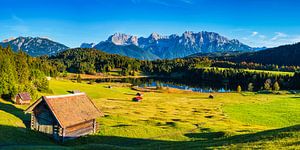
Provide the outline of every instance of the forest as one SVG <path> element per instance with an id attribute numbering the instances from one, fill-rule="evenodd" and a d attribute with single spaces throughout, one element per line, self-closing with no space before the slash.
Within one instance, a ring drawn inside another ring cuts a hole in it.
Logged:
<path id="1" fill-rule="evenodd" d="M 13 97 L 16 93 L 25 91 L 34 94 L 38 91 L 43 92 L 50 92 L 48 80 L 44 77 L 53 77 L 62 76 L 69 72 L 73 73 L 90 74 L 105 73 L 115 69 L 121 69 L 121 75 L 132 76 L 142 73 L 147 75 L 167 77 L 168 78 L 179 78 L 192 84 L 199 84 L 204 81 L 225 83 L 229 86 L 235 86 L 239 85 L 243 90 L 253 91 L 264 90 L 270 90 L 275 89 L 274 85 L 279 86 L 283 89 L 300 89 L 300 73 L 297 73 L 299 66 L 279 66 L 274 64 L 268 65 L 253 63 L 247 63 L 245 62 L 237 63 L 226 61 L 219 61 L 210 59 L 206 57 L 200 57 L 164 60 L 144 61 L 114 54 L 110 54 L 94 49 L 70 49 L 50 57 L 46 56 L 36 57 L 31 57 L 22 51 L 15 52 L 9 47 L 4 48 L 0 47 L 0 95 Z M 246 71 L 243 69 L 270 70 L 296 72 L 293 76 L 282 74 L 274 74 L 267 72 L 252 72 Z"/>
<path id="2" fill-rule="evenodd" d="M 50 92 L 48 80 L 47 81 L 46 76 L 54 76 L 58 74 L 58 70 L 55 63 L 50 63 L 47 59 L 43 58 L 36 58 L 28 56 L 25 52 L 21 51 L 15 52 L 14 53 L 9 46 L 5 48 L 0 47 L 0 75 L 1 73 L 0 80 L 0 95 L 5 98 L 8 97 L 12 97 L 16 94 L 20 92 L 30 92 L 34 97 L 37 91 L 42 92 Z"/>
<path id="3" fill-rule="evenodd" d="M 212 57 L 212 59 L 218 60 L 222 60 L 227 61 L 240 63 L 245 61 L 248 62 L 253 62 L 266 65 L 269 64 L 275 64 L 281 66 L 299 66 L 300 64 L 299 60 L 300 54 L 299 50 L 300 48 L 300 43 L 295 43 L 297 44 L 285 45 L 260 51 L 243 53 L 235 55 L 223 56 Z"/>

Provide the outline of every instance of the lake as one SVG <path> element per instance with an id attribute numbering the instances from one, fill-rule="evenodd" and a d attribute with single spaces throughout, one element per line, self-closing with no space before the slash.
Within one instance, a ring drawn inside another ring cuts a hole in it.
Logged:
<path id="1" fill-rule="evenodd" d="M 226 82 L 220 83 L 203 81 L 201 82 L 197 81 L 197 83 L 196 83 L 192 81 L 181 79 L 160 78 L 148 78 L 144 77 L 146 78 L 116 78 L 96 79 L 95 81 L 96 83 L 107 82 L 115 82 L 126 83 L 130 83 L 136 86 L 143 87 L 167 87 L 179 89 L 183 90 L 187 90 L 197 92 L 209 93 L 210 92 L 229 92 L 235 90 L 235 87 L 230 87 Z"/>

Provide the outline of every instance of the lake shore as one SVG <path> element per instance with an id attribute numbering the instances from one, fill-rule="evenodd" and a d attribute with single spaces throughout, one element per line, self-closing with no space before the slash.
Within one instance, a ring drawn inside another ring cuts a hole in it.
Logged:
<path id="1" fill-rule="evenodd" d="M 95 75 L 85 74 L 80 74 L 81 79 L 85 79 L 83 80 L 90 79 L 117 79 L 132 78 L 149 78 L 158 77 L 160 76 L 147 75 L 143 75 L 131 76 L 127 76 L 113 75 L 109 75 L 99 74 Z M 65 78 L 70 79 L 76 79 L 78 75 L 78 74 L 73 73 L 69 73 L 67 77 Z"/>

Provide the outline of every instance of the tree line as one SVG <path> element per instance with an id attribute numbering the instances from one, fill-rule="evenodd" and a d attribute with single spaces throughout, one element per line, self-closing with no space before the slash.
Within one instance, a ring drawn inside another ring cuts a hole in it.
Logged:
<path id="1" fill-rule="evenodd" d="M 291 72 L 295 72 L 300 71 L 300 66 L 286 66 L 284 65 L 282 66 L 274 64 L 262 64 L 250 62 L 241 61 L 243 62 L 238 63 L 227 61 L 223 61 L 213 60 L 212 67 L 230 68 L 242 69 L 246 69 L 263 70 L 276 71 Z"/>
<path id="2" fill-rule="evenodd" d="M 124 75 L 133 75 L 140 70 L 141 61 L 136 59 L 118 55 L 105 53 L 101 51 L 93 49 L 89 49 L 78 48 L 74 49 L 70 49 L 60 53 L 57 55 L 53 56 L 48 59 L 49 60 L 54 64 L 54 63 L 59 64 L 60 71 L 64 70 L 68 72 L 76 73 L 91 74 L 93 75 L 97 73 L 103 73 L 108 72 L 115 69 L 121 69 L 121 74 Z"/>
<path id="3" fill-rule="evenodd" d="M 267 72 L 253 72 L 245 71 L 244 68 L 253 69 L 276 69 L 282 68 L 290 71 L 299 69 L 299 67 L 291 66 L 280 67 L 275 65 L 266 65 L 251 63 L 233 63 L 225 61 L 218 61 L 209 59 L 205 57 L 201 58 L 183 58 L 181 59 L 144 61 L 114 54 L 108 54 L 98 50 L 92 49 L 70 49 L 53 56 L 30 57 L 24 51 L 13 52 L 10 47 L 4 48 L 0 47 L 0 96 L 7 95 L 11 97 L 20 92 L 31 92 L 34 96 L 37 91 L 44 92 L 49 92 L 49 83 L 45 76 L 54 77 L 64 74 L 68 72 L 92 74 L 103 73 L 116 69 L 121 70 L 121 75 L 136 75 L 137 72 L 142 72 L 149 75 L 160 76 L 171 78 L 178 78 L 182 81 L 192 84 L 201 84 L 205 81 L 225 84 L 233 90 L 239 85 L 242 90 L 250 89 L 254 91 L 277 87 L 277 85 L 283 89 L 300 89 L 300 73 L 296 72 L 293 77 L 285 74 L 274 74 Z"/>
<path id="4" fill-rule="evenodd" d="M 155 60 L 151 61 L 147 60 L 140 60 L 114 54 L 108 54 L 99 50 L 78 48 L 76 49 L 71 49 L 58 54 L 58 55 L 50 57 L 49 60 L 59 68 L 68 72 L 79 73 L 95 74 L 100 72 L 104 73 L 118 68 L 122 70 L 121 75 L 135 75 L 136 72 L 142 72 L 149 75 L 160 76 L 164 76 L 170 78 L 180 78 L 183 80 L 188 80 L 185 82 L 193 82 L 190 84 L 199 84 L 204 81 L 214 82 L 218 82 L 226 84 L 234 90 L 238 84 L 244 89 L 248 89 L 249 84 L 253 85 L 253 90 L 260 90 L 264 89 L 265 82 L 271 80 L 270 87 L 276 82 L 284 89 L 290 89 L 295 87 L 292 81 L 293 77 L 283 74 L 275 74 L 267 72 L 252 72 L 246 71 L 243 69 L 271 70 L 278 71 L 297 71 L 300 67 L 296 66 L 289 66 L 267 65 L 252 63 L 240 62 L 242 63 L 237 63 L 225 61 L 212 60 L 206 57 L 182 58 L 167 60 Z M 219 69 L 214 67 L 222 67 Z M 223 68 L 229 68 L 227 69 L 221 69 Z"/>
<path id="5" fill-rule="evenodd" d="M 47 61 L 49 60 L 44 60 L 40 58 L 35 58 L 28 56 L 25 52 L 21 51 L 15 52 L 12 51 L 11 47 L 2 48 L 0 45 L 0 96 L 10 98 L 14 97 L 17 93 L 22 92 L 28 92 L 35 96 L 37 91 L 44 92 L 49 92 L 49 84 L 47 78 L 46 80 L 46 75 L 51 75 L 51 73 L 56 71 L 52 64 Z"/>

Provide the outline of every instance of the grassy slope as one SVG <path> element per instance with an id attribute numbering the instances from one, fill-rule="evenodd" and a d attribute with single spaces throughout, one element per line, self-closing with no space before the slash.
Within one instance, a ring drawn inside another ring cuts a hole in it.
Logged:
<path id="1" fill-rule="evenodd" d="M 256 95 L 244 96 L 240 94 L 232 93 L 215 94 L 215 99 L 211 100 L 207 98 L 209 94 L 201 93 L 180 92 L 166 93 L 145 93 L 143 102 L 136 103 L 130 101 L 136 92 L 126 87 L 120 87 L 120 84 L 98 84 L 91 85 L 83 83 L 73 83 L 69 81 L 62 81 L 52 80 L 50 86 L 56 94 L 66 94 L 68 90 L 73 90 L 78 89 L 85 92 L 92 98 L 95 103 L 107 116 L 99 119 L 100 129 L 98 133 L 68 142 L 63 145 L 58 145 L 43 135 L 26 129 L 22 120 L 28 121 L 29 117 L 24 115 L 22 111 L 27 106 L 15 106 L 5 100 L 0 100 L 0 145 L 22 144 L 24 145 L 17 147 L 8 146 L 4 147 L 13 149 L 18 148 L 63 148 L 104 148 L 108 149 L 117 148 L 175 148 L 180 149 L 185 148 L 197 148 L 201 147 L 212 148 L 229 148 L 246 147 L 274 148 L 281 146 L 292 148 L 297 148 L 297 144 L 299 145 L 300 132 L 299 111 L 300 100 L 294 95 Z M 105 88 L 110 85 L 114 88 Z"/>
<path id="2" fill-rule="evenodd" d="M 293 76 L 294 74 L 294 72 L 290 72 L 278 71 L 272 71 L 262 70 L 246 69 L 237 69 L 240 70 L 248 72 L 264 73 L 267 73 L 277 75 L 282 75 Z M 212 69 L 227 70 L 231 69 L 233 68 L 228 68 L 212 67 L 207 67 L 207 69 Z"/>

